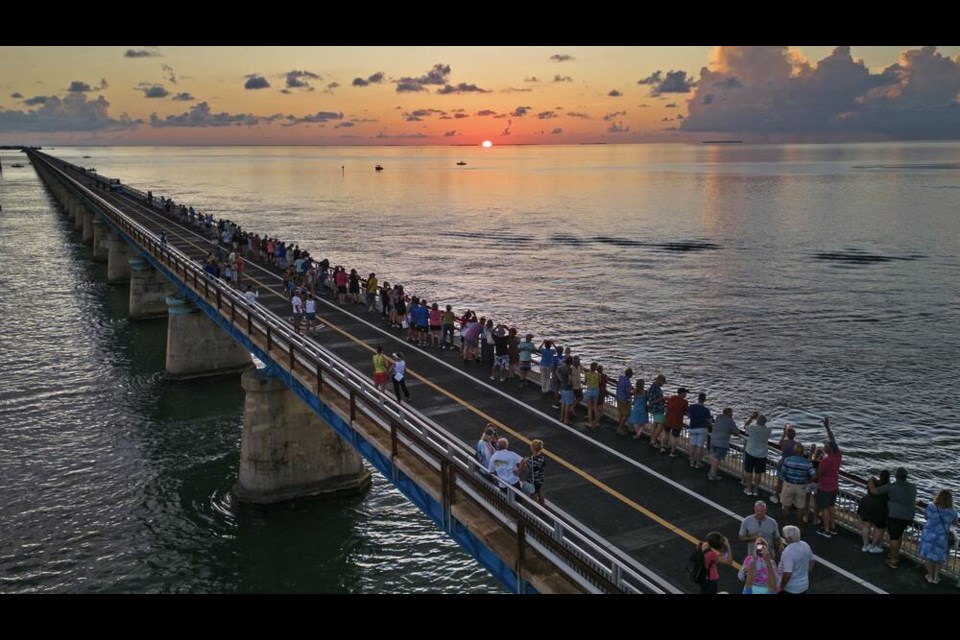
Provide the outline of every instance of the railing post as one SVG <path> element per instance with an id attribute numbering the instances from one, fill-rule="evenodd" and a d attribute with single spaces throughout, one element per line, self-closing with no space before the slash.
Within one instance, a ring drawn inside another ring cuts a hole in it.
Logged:
<path id="1" fill-rule="evenodd" d="M 318 361 L 317 366 L 316 374 L 317 392 L 317 396 L 321 395 L 322 391 L 322 368 Z"/>
<path id="2" fill-rule="evenodd" d="M 451 503 L 449 489 L 450 481 L 449 477 L 450 475 L 449 471 L 450 463 L 447 458 L 440 459 L 441 502 L 443 523 L 445 530 L 449 532 L 451 529 L 450 506 Z"/>
<path id="3" fill-rule="evenodd" d="M 525 531 L 525 524 L 523 520 L 517 520 L 517 560 L 516 564 L 517 586 L 517 592 L 523 594 L 523 586 L 524 582 L 522 576 L 525 565 L 526 536 Z"/>
<path id="4" fill-rule="evenodd" d="M 253 337 L 252 318 L 252 313 L 248 308 L 246 312 L 247 314 L 247 332 L 248 336 Z"/>
<path id="5" fill-rule="evenodd" d="M 391 448 L 391 458 L 395 458 L 398 454 L 397 423 L 391 419 L 390 426 Z"/>
<path id="6" fill-rule="evenodd" d="M 269 354 L 272 348 L 272 338 L 271 327 L 268 323 L 266 333 L 266 349 Z"/>
<path id="7" fill-rule="evenodd" d="M 289 365 L 292 374 L 295 368 L 295 357 L 294 346 L 293 342 L 288 342 L 289 356 Z"/>
<path id="8" fill-rule="evenodd" d="M 350 393 L 350 419 L 352 424 L 356 417 L 356 401 L 355 390 L 351 388 Z"/>
<path id="9" fill-rule="evenodd" d="M 231 323 L 235 323 L 236 309 L 236 305 L 235 301 L 232 297 L 231 300 Z"/>
<path id="10" fill-rule="evenodd" d="M 221 289 L 218 287 L 216 290 L 216 300 L 217 310 L 220 311 L 221 309 Z"/>

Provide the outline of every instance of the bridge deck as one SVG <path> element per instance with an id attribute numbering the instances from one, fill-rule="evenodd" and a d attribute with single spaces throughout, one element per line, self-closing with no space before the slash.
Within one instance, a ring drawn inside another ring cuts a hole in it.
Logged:
<path id="1" fill-rule="evenodd" d="M 530 439 L 542 438 L 549 454 L 544 493 L 550 505 L 568 513 L 687 593 L 698 589 L 683 575 L 692 541 L 715 529 L 730 538 L 738 562 L 746 553 L 746 544 L 736 541 L 741 518 L 751 513 L 755 498 L 744 495 L 737 479 L 726 475 L 722 482 L 707 482 L 705 471 L 690 468 L 685 457 L 671 459 L 648 446 L 647 441 L 616 436 L 608 420 L 601 429 L 585 433 L 583 408 L 571 428 L 563 425 L 536 383 L 520 389 L 515 381 L 504 383 L 489 381 L 489 371 L 474 363 L 463 363 L 457 352 L 417 348 L 404 340 L 399 329 L 390 329 L 379 316 L 356 304 L 339 305 L 328 297 L 318 301 L 317 314 L 324 326 L 313 335 L 316 341 L 362 371 L 372 370 L 371 355 L 378 344 L 388 353 L 403 350 L 408 365 L 407 378 L 413 406 L 472 447 L 488 420 L 511 439 L 511 449 L 526 456 Z M 810 593 L 864 593 L 883 591 L 894 593 L 949 592 L 954 588 L 948 579 L 934 587 L 923 580 L 923 570 L 905 560 L 897 571 L 885 566 L 880 555 L 861 553 L 859 536 L 847 531 L 830 540 L 816 535 L 812 526 L 803 526 L 803 537 L 812 547 L 819 563 L 811 575 Z M 213 247 L 203 235 L 131 196 L 99 191 L 100 195 L 140 223 L 158 233 L 165 229 L 168 242 L 193 258 L 202 259 Z M 282 294 L 281 271 L 248 260 L 243 278 L 260 290 L 259 303 L 283 318 L 290 317 L 290 304 Z M 741 586 L 733 570 L 721 568 L 720 589 L 739 593 Z M 771 505 L 769 514 L 782 524 L 780 507 Z M 89 183 L 91 178 L 75 174 Z"/>

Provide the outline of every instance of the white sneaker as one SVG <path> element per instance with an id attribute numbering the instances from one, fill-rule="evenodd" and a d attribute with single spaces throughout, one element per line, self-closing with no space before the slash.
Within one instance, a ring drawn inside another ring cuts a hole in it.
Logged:
<path id="1" fill-rule="evenodd" d="M 744 494 L 749 496 L 752 495 L 753 495 L 753 493 L 749 488 L 745 488 L 743 491 Z"/>
<path id="2" fill-rule="evenodd" d="M 863 545 L 861 549 L 862 552 L 869 552 L 871 548 L 871 546 L 869 545 Z"/>
<path id="3" fill-rule="evenodd" d="M 772 493 L 768 501 L 772 504 L 777 504 L 779 503 L 779 499 L 777 495 Z"/>
<path id="4" fill-rule="evenodd" d="M 871 545 L 868 551 L 871 553 L 883 553 L 883 549 L 882 546 L 878 545 Z"/>

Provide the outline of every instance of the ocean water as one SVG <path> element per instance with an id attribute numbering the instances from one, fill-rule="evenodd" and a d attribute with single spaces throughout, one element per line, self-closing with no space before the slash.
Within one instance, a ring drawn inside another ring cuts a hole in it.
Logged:
<path id="1" fill-rule="evenodd" d="M 313 255 L 405 286 L 409 291 L 549 337 L 614 373 L 628 365 L 646 379 L 663 372 L 669 385 L 707 392 L 711 408 L 733 407 L 739 418 L 760 409 L 778 426 L 792 421 L 804 442 L 823 439 L 819 421 L 828 414 L 846 455 L 843 468 L 865 475 L 885 467 L 908 466 L 926 498 L 939 488 L 957 489 L 960 412 L 955 396 L 960 338 L 960 143 L 881 143 L 840 145 L 608 145 L 547 147 L 351 148 L 55 148 L 49 153 L 256 230 L 297 242 Z M 0 542 L 3 590 L 299 592 L 429 591 L 496 591 L 498 587 L 381 478 L 367 497 L 266 513 L 238 508 L 229 498 L 239 452 L 241 393 L 238 384 L 180 385 L 162 380 L 162 325 L 125 320 L 125 288 L 108 287 L 58 216 L 29 166 L 0 177 L 0 356 L 0 421 L 4 535 Z M 18 155 L 2 151 L 5 168 Z"/>

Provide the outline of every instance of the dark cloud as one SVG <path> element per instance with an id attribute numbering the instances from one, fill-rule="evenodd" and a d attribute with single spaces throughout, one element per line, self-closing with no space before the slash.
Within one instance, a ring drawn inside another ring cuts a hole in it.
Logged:
<path id="1" fill-rule="evenodd" d="M 340 84 L 334 81 L 327 84 L 324 90 L 324 93 L 333 94 L 335 89 L 339 88 Z"/>
<path id="2" fill-rule="evenodd" d="M 412 134 L 387 134 L 382 131 L 376 135 L 375 138 L 382 139 L 416 139 L 427 138 L 428 136 L 420 132 Z"/>
<path id="3" fill-rule="evenodd" d="M 553 135 L 558 135 L 563 133 L 563 129 L 559 127 L 555 128 L 551 131 L 552 136 Z"/>
<path id="4" fill-rule="evenodd" d="M 169 65 L 164 63 L 165 64 L 161 64 L 161 68 L 164 72 L 168 81 L 173 84 L 177 84 L 177 77 L 175 72 L 173 68 Z"/>
<path id="5" fill-rule="evenodd" d="M 192 101 L 196 99 L 189 93 L 185 92 L 181 92 L 173 96 L 172 100 L 177 101 Z"/>
<path id="6" fill-rule="evenodd" d="M 481 117 L 486 116 L 497 116 L 496 112 L 492 110 L 486 109 L 487 110 L 482 110 L 477 112 L 476 115 Z"/>
<path id="7" fill-rule="evenodd" d="M 593 119 L 587 113 L 581 112 L 568 112 L 564 115 L 571 117 L 579 118 L 584 119 Z"/>
<path id="8" fill-rule="evenodd" d="M 607 130 L 608 133 L 618 134 L 619 133 L 625 133 L 631 131 L 629 126 L 624 127 L 622 122 L 618 122 L 611 125 Z"/>
<path id="9" fill-rule="evenodd" d="M 429 108 L 427 109 L 418 109 L 413 111 L 408 114 L 417 117 L 426 117 L 434 115 L 440 115 L 446 113 L 442 110 Z"/>
<path id="10" fill-rule="evenodd" d="M 339 123 L 333 127 L 336 129 L 345 128 L 355 127 L 355 123 L 351 121 L 346 121 L 344 122 Z"/>
<path id="11" fill-rule="evenodd" d="M 563 62 L 573 60 L 574 58 L 573 56 L 565 54 L 555 54 L 550 57 L 550 60 L 558 62 Z"/>
<path id="12" fill-rule="evenodd" d="M 682 114 L 678 114 L 676 117 L 677 120 L 684 120 L 685 118 L 686 117 Z"/>
<path id="13" fill-rule="evenodd" d="M 14 99 L 22 99 L 23 95 L 19 92 L 15 92 L 11 94 L 10 93 L 10 97 Z"/>
<path id="14" fill-rule="evenodd" d="M 405 121 L 410 122 L 419 122 L 423 120 L 422 117 L 417 116 L 410 114 L 408 114 L 404 119 Z"/>
<path id="15" fill-rule="evenodd" d="M 511 133 L 512 124 L 512 120 L 508 120 L 507 126 L 505 128 L 501 133 L 500 135 L 503 136 L 509 136 Z"/>
<path id="16" fill-rule="evenodd" d="M 646 85 L 654 85 L 659 84 L 662 80 L 662 72 L 658 70 L 652 74 L 642 79 L 637 81 L 637 84 Z"/>
<path id="17" fill-rule="evenodd" d="M 637 105 L 640 108 L 649 108 L 649 105 L 645 103 Z"/>
<path id="18" fill-rule="evenodd" d="M 281 90 L 280 93 L 287 95 L 291 95 L 293 92 L 288 89 L 285 88 Z"/>
<path id="19" fill-rule="evenodd" d="M 457 119 L 469 118 L 470 116 L 468 114 L 461 112 L 456 112 L 453 117 Z"/>
<path id="20" fill-rule="evenodd" d="M 301 117 L 289 115 L 284 117 L 285 121 L 284 126 L 293 126 L 301 124 L 322 124 L 336 120 L 343 120 L 343 112 L 333 112 L 319 111 L 317 113 Z"/>
<path id="21" fill-rule="evenodd" d="M 676 108 L 678 107 L 677 103 L 674 103 L 672 102 L 665 105 L 664 104 L 665 108 Z"/>
<path id="22" fill-rule="evenodd" d="M 562 76 L 558 74 L 554 76 L 553 81 L 554 83 L 563 82 L 571 82 L 573 81 L 572 77 L 568 76 Z"/>
<path id="23" fill-rule="evenodd" d="M 689 114 L 680 127 L 685 131 L 802 134 L 880 136 L 902 139 L 939 139 L 960 137 L 960 61 L 941 55 L 933 46 L 901 52 L 899 61 L 878 73 L 871 72 L 862 61 L 852 59 L 849 47 L 838 47 L 814 65 L 799 59 L 785 47 L 720 47 L 717 52 L 715 68 L 702 68 L 695 95 L 689 101 Z"/>
<path id="24" fill-rule="evenodd" d="M 459 135 L 456 130 L 451 130 L 444 133 L 444 137 L 455 137 Z"/>
<path id="25" fill-rule="evenodd" d="M 437 92 L 444 95 L 451 94 L 469 93 L 473 92 L 482 93 L 489 93 L 490 91 L 481 88 L 474 84 L 466 83 L 459 83 L 455 86 L 447 84 Z"/>
<path id="26" fill-rule="evenodd" d="M 244 76 L 247 80 L 244 85 L 244 88 L 248 90 L 254 90 L 268 88 L 271 86 L 267 79 L 257 74 L 251 74 Z"/>
<path id="27" fill-rule="evenodd" d="M 424 86 L 418 83 L 414 82 L 397 82 L 396 92 L 418 92 L 427 90 Z"/>
<path id="28" fill-rule="evenodd" d="M 381 71 L 370 75 L 365 79 L 361 77 L 356 77 L 352 82 L 352 86 L 359 87 L 367 86 L 371 84 L 376 84 L 383 83 L 386 75 Z"/>
<path id="29" fill-rule="evenodd" d="M 647 84 L 651 85 L 650 96 L 659 96 L 665 93 L 689 93 L 695 84 L 693 77 L 688 77 L 686 71 L 678 70 L 676 71 L 672 70 L 663 74 L 659 71 L 644 79 L 638 82 L 638 84 Z"/>
<path id="30" fill-rule="evenodd" d="M 611 113 L 607 114 L 602 117 L 602 120 L 607 122 L 611 121 L 620 116 L 626 115 L 626 111 L 618 111 Z"/>
<path id="31" fill-rule="evenodd" d="M 610 97 L 621 97 L 623 94 L 619 90 L 613 89 L 607 94 L 609 98 Z"/>
<path id="32" fill-rule="evenodd" d="M 134 58 L 157 57 L 161 57 L 162 55 L 159 51 L 153 50 L 139 49 L 141 50 L 128 49 L 124 54 L 124 58 Z"/>
<path id="33" fill-rule="evenodd" d="M 535 76 L 531 76 L 529 77 L 524 78 L 523 82 L 530 83 L 537 83 L 541 81 Z"/>
<path id="34" fill-rule="evenodd" d="M 514 117 L 522 117 L 526 115 L 532 107 L 526 106 L 519 106 L 510 114 Z"/>
<path id="35" fill-rule="evenodd" d="M 213 113 L 207 102 L 203 101 L 191 107 L 188 111 L 178 115 L 170 115 L 162 119 L 154 113 L 150 117 L 150 126 L 155 128 L 178 127 L 217 127 L 240 126 L 252 126 L 275 121 L 283 118 L 279 114 L 268 116 L 260 116 L 244 113 L 232 114 L 225 112 Z"/>
<path id="36" fill-rule="evenodd" d="M 316 80 L 321 79 L 321 76 L 309 71 L 301 70 L 292 70 L 284 74 L 286 83 L 286 88 L 290 89 L 303 88 L 307 88 L 311 87 L 309 80 Z"/>
<path id="37" fill-rule="evenodd" d="M 110 104 L 102 95 L 93 100 L 88 100 L 84 93 L 71 93 L 61 99 L 55 96 L 36 96 L 23 102 L 29 106 L 42 105 L 37 109 L 29 111 L 0 110 L 0 132 L 6 133 L 19 132 L 53 132 L 122 130 L 139 126 L 144 121 L 131 119 L 124 113 L 118 119 L 109 115 Z"/>
<path id="38" fill-rule="evenodd" d="M 80 81 L 72 81 L 70 85 L 67 89 L 68 92 L 80 93 L 84 92 L 88 92 L 92 91 L 92 87 L 88 84 L 84 82 Z"/>
<path id="39" fill-rule="evenodd" d="M 397 91 L 402 92 L 419 91 L 426 90 L 425 85 L 447 85 L 447 78 L 451 72 L 451 66 L 438 63 L 433 66 L 426 74 L 418 77 L 402 77 L 397 82 Z"/>
<path id="40" fill-rule="evenodd" d="M 162 85 L 146 83 L 145 82 L 139 84 L 136 89 L 144 92 L 144 97 L 155 99 L 164 98 L 170 95 L 169 91 Z"/>
<path id="41" fill-rule="evenodd" d="M 555 111 L 550 110 L 548 111 L 540 112 L 536 115 L 538 119 L 551 119 L 559 117 Z"/>
<path id="42" fill-rule="evenodd" d="M 534 90 L 531 88 L 520 88 L 508 87 L 500 91 L 503 93 L 529 92 L 531 92 Z"/>

